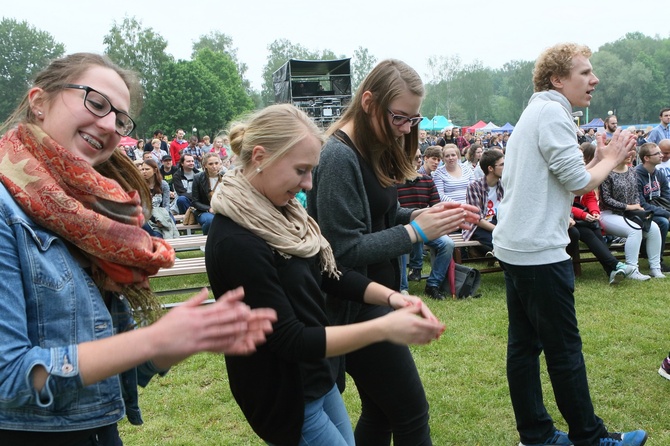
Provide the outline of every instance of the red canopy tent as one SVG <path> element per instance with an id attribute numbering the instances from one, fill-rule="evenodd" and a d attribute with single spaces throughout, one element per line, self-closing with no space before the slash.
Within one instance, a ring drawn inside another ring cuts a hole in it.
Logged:
<path id="1" fill-rule="evenodd" d="M 481 120 L 480 121 L 470 127 L 464 128 L 462 134 L 467 133 L 474 133 L 479 129 L 484 128 L 487 124 L 487 123 Z"/>
<path id="2" fill-rule="evenodd" d="M 123 136 L 120 141 L 118 145 L 127 146 L 125 145 L 132 146 L 136 146 L 138 140 L 132 138 L 128 136 Z"/>

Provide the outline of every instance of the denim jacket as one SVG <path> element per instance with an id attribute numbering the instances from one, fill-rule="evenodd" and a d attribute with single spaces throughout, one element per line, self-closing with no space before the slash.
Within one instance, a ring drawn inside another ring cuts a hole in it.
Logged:
<path id="1" fill-rule="evenodd" d="M 78 344 L 105 338 L 122 331 L 133 329 L 135 324 L 126 301 L 114 296 L 108 309 L 91 278 L 71 254 L 62 238 L 34 223 L 17 204 L 4 186 L 0 183 L 0 297 L 2 304 L 0 316 L 0 429 L 38 431 L 78 430 L 101 427 L 119 421 L 127 410 L 129 421 L 134 424 L 142 423 L 137 401 L 137 384 L 146 385 L 154 374 L 165 371 L 158 370 L 150 363 L 84 387 L 78 365 Z M 34 388 L 31 371 L 40 364 L 49 372 L 46 384 L 40 392 Z"/>

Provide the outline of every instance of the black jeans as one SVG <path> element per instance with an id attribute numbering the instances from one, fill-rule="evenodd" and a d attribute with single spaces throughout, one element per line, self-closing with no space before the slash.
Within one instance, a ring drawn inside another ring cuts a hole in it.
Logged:
<path id="1" fill-rule="evenodd" d="M 480 227 L 477 227 L 471 236 L 471 240 L 477 241 L 486 247 L 487 251 L 493 251 L 492 232 L 486 230 Z M 492 224 L 497 225 L 497 219 L 495 215 L 491 221 Z"/>
<path id="2" fill-rule="evenodd" d="M 54 432 L 20 431 L 0 430 L 0 444 L 7 445 L 38 446 L 48 445 L 51 446 L 124 446 L 119 434 L 117 424 L 113 424 L 95 429 L 90 429 L 82 431 Z"/>
<path id="3" fill-rule="evenodd" d="M 355 444 L 365 446 L 389 446 L 393 434 L 393 446 L 428 446 L 432 445 L 428 423 L 428 404 L 421 381 L 409 348 L 387 342 L 374 344 L 346 355 L 345 360 L 347 373 L 353 378 L 361 398 L 362 412 L 355 429 Z M 371 305 L 362 305 L 354 322 L 361 322 L 383 316 L 392 310 L 386 307 Z"/>
<path id="4" fill-rule="evenodd" d="M 589 227 L 576 225 L 569 228 L 568 231 L 571 241 L 571 245 L 575 242 L 577 250 L 579 241 L 584 242 L 600 263 L 608 276 L 616 267 L 619 262 L 611 252 L 602 237 L 600 228 L 596 229 Z"/>
<path id="5" fill-rule="evenodd" d="M 540 443 L 552 434 L 555 424 L 544 406 L 540 376 L 540 353 L 544 350 L 549 375 L 558 407 L 569 427 L 569 437 L 575 446 L 583 446 L 597 444 L 598 439 L 606 435 L 607 431 L 601 419 L 595 415 L 591 400 L 574 303 L 574 274 L 571 260 L 556 263 L 531 266 L 515 266 L 500 261 L 505 277 L 509 323 L 508 332 L 507 375 L 511 398 L 521 442 L 527 444 Z"/>

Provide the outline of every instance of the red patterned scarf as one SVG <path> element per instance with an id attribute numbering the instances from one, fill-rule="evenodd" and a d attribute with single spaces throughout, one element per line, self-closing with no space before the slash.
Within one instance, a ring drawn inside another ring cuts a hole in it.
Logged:
<path id="1" fill-rule="evenodd" d="M 0 180 L 25 212 L 39 225 L 52 231 L 76 246 L 91 261 L 94 279 L 102 276 L 103 284 L 96 280 L 103 289 L 114 291 L 148 288 L 148 276 L 155 274 L 162 267 L 170 267 L 174 262 L 174 251 L 165 240 L 152 237 L 140 227 L 144 222 L 139 192 L 135 191 L 125 192 L 117 182 L 101 175 L 88 163 L 59 145 L 35 125 L 27 124 L 7 132 L 0 140 Z"/>

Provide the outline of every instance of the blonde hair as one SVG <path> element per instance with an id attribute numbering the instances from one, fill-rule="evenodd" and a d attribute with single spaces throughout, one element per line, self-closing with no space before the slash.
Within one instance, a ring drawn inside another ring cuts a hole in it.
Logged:
<path id="1" fill-rule="evenodd" d="M 553 46 L 545 50 L 536 60 L 533 72 L 533 76 L 534 92 L 553 90 L 554 88 L 551 80 L 551 76 L 568 77 L 573 66 L 573 58 L 578 55 L 590 58 L 592 53 L 589 47 L 573 43 L 562 43 Z"/>
<path id="2" fill-rule="evenodd" d="M 250 167 L 254 147 L 262 146 L 270 155 L 260 168 L 271 164 L 287 152 L 306 137 L 310 135 L 316 137 L 323 145 L 324 139 L 323 133 L 306 114 L 291 104 L 276 104 L 265 108 L 248 116 L 244 121 L 233 123 L 228 133 L 230 141 L 231 149 L 237 157 L 237 163 L 244 168 Z"/>
<path id="3" fill-rule="evenodd" d="M 461 156 L 460 151 L 457 145 L 449 143 L 450 144 L 445 144 L 445 145 L 442 150 L 442 155 L 444 158 L 449 150 L 453 150 L 455 151 L 457 156 L 459 157 Z"/>

